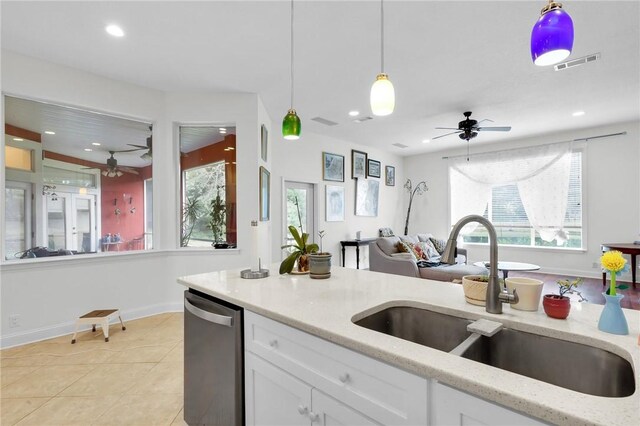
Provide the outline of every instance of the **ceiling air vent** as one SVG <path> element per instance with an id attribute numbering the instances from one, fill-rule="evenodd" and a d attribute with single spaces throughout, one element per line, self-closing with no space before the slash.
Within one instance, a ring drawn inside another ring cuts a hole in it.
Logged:
<path id="1" fill-rule="evenodd" d="M 399 143 L 396 143 L 392 144 L 392 145 L 403 149 L 408 147 L 409 146 Z"/>
<path id="2" fill-rule="evenodd" d="M 338 125 L 338 123 L 330 120 L 325 119 L 321 117 L 315 117 L 310 120 L 329 126 L 334 126 Z"/>
<path id="3" fill-rule="evenodd" d="M 557 71 L 563 70 L 581 65 L 588 63 L 593 62 L 600 59 L 600 53 L 597 53 L 589 55 L 554 65 L 554 69 Z"/>
<path id="4" fill-rule="evenodd" d="M 353 122 L 358 123 L 360 123 L 368 121 L 373 119 L 373 117 L 369 116 L 363 116 L 365 117 L 358 118 L 353 120 Z"/>

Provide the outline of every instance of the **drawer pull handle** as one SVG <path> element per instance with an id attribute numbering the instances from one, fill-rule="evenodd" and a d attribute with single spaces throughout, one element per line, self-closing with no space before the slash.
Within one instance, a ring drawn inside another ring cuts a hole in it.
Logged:
<path id="1" fill-rule="evenodd" d="M 276 348 L 278 346 L 278 342 L 275 338 L 274 340 L 269 341 L 269 345 L 273 348 Z"/>
<path id="2" fill-rule="evenodd" d="M 320 420 L 320 418 L 319 414 L 312 412 L 310 412 L 309 416 L 310 420 L 312 423 L 316 422 Z"/>
<path id="3" fill-rule="evenodd" d="M 308 411 L 308 407 L 307 406 L 299 405 L 298 407 L 298 411 L 300 415 L 307 415 Z"/>
<path id="4" fill-rule="evenodd" d="M 347 373 L 343 374 L 342 373 L 339 377 L 339 379 L 342 383 L 346 383 L 350 381 L 350 375 Z"/>

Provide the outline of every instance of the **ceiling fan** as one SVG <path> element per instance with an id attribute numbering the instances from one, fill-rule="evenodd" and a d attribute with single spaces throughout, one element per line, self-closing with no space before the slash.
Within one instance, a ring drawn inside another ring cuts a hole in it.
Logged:
<path id="1" fill-rule="evenodd" d="M 484 119 L 479 122 L 476 120 L 470 118 L 472 111 L 463 112 L 465 119 L 459 122 L 457 128 L 436 127 L 436 129 L 451 130 L 456 130 L 449 133 L 434 137 L 433 140 L 455 134 L 458 134 L 459 138 L 468 142 L 471 139 L 475 138 L 480 131 L 496 131 L 507 132 L 511 130 L 511 126 L 489 127 L 479 126 L 483 122 L 493 122 L 492 120 Z"/>
<path id="2" fill-rule="evenodd" d="M 129 152 L 127 151 L 109 151 L 110 156 L 107 160 L 105 169 L 100 168 L 102 176 L 109 177 L 119 177 L 123 175 L 123 172 L 130 173 L 138 175 L 138 171 L 133 168 L 125 166 L 118 166 L 118 163 L 114 156 L 115 152 Z M 98 167 L 87 167 L 87 169 L 95 169 Z"/>
<path id="3" fill-rule="evenodd" d="M 146 140 L 146 146 L 134 144 L 127 144 L 127 145 L 135 147 L 136 149 L 125 151 L 123 152 L 127 152 L 139 150 L 147 150 L 147 152 L 143 153 L 140 157 L 141 159 L 146 160 L 151 160 L 152 158 L 152 135 L 150 135 Z M 149 126 L 149 131 L 152 131 L 152 126 Z"/>

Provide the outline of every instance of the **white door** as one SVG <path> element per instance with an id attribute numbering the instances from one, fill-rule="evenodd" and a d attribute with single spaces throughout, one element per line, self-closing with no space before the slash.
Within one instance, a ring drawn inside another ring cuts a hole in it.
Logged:
<path id="1" fill-rule="evenodd" d="M 315 242 L 316 230 L 315 218 L 317 217 L 315 202 L 314 184 L 289 181 L 285 181 L 285 186 L 284 207 L 285 217 L 283 233 L 283 245 L 294 243 L 292 236 L 288 229 L 291 224 L 300 232 L 301 227 L 303 232 L 309 234 L 308 243 Z"/>
<path id="2" fill-rule="evenodd" d="M 4 252 L 7 259 L 12 259 L 17 254 L 25 251 L 33 246 L 33 239 L 31 219 L 32 193 L 31 184 L 22 182 L 18 182 L 6 181 L 5 188 L 5 240 L 4 238 L 5 250 Z"/>
<path id="3" fill-rule="evenodd" d="M 326 426 L 357 426 L 368 425 L 366 426 L 380 425 L 357 411 L 313 388 L 312 393 L 312 412 L 311 416 L 315 424 Z"/>
<path id="4" fill-rule="evenodd" d="M 91 252 L 96 251 L 96 197 L 92 195 L 86 195 L 58 192 L 55 196 L 45 195 L 47 247 L 51 250 L 71 250 L 81 252 Z"/>
<path id="5" fill-rule="evenodd" d="M 311 387 L 255 355 L 245 351 L 245 390 L 246 424 L 251 425 L 280 426 L 297 425 L 311 426 L 311 421 L 309 415 L 311 408 Z"/>

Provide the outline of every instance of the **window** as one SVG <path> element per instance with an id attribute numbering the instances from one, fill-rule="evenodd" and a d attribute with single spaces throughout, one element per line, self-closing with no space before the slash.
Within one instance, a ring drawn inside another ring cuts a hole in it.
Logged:
<path id="1" fill-rule="evenodd" d="M 564 243 L 559 246 L 556 241 L 550 242 L 542 240 L 539 235 L 530 224 L 519 194 L 516 183 L 492 187 L 490 201 L 485 209 L 483 216 L 489 219 L 494 225 L 497 235 L 498 243 L 504 245 L 543 247 L 580 248 L 584 246 L 583 241 L 584 237 L 582 225 L 582 152 L 573 152 L 571 159 L 571 168 L 570 172 L 567 210 L 564 221 L 564 229 L 568 237 Z M 488 233 L 484 227 L 478 226 L 473 232 L 463 237 L 463 241 L 467 243 L 488 243 Z"/>
<path id="2" fill-rule="evenodd" d="M 235 205 L 236 207 L 236 183 L 235 126 L 206 126 L 202 127 L 180 126 L 181 197 L 182 201 L 180 246 L 185 247 L 208 247 L 225 248 L 234 247 L 237 242 Z"/>

